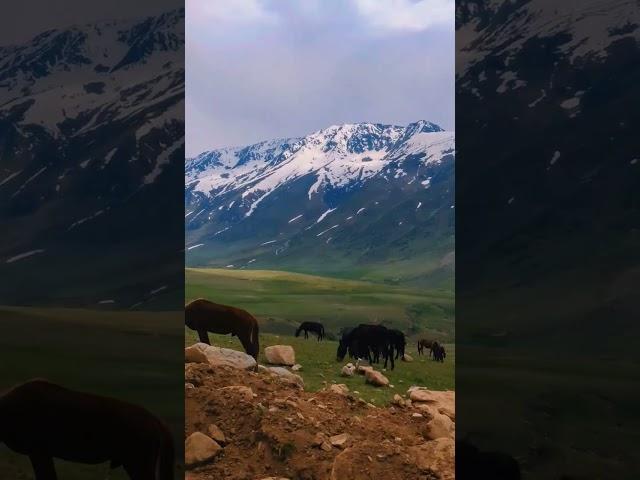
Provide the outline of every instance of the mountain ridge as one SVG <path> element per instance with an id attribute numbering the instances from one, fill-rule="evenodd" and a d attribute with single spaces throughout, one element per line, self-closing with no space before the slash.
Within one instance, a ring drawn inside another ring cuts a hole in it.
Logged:
<path id="1" fill-rule="evenodd" d="M 244 268 L 281 268 L 310 273 L 327 273 L 350 276 L 355 272 L 370 271 L 372 263 L 385 262 L 383 278 L 390 280 L 388 273 L 400 264 L 423 256 L 425 248 L 431 263 L 448 263 L 453 251 L 453 212 L 455 135 L 428 121 L 423 120 L 404 126 L 365 122 L 333 125 L 305 136 L 263 141 L 251 145 L 210 150 L 185 161 L 185 205 L 186 259 L 188 265 Z M 318 251 L 327 263 L 336 265 L 330 270 L 309 258 L 309 248 L 317 249 L 321 240 L 323 245 Z M 421 281 L 441 267 L 423 269 Z M 446 277 L 452 280 L 452 271 L 434 276 Z M 374 253 L 381 256 L 373 262 L 367 257 Z M 356 250 L 361 250 L 351 261 L 344 258 L 354 255 Z"/>

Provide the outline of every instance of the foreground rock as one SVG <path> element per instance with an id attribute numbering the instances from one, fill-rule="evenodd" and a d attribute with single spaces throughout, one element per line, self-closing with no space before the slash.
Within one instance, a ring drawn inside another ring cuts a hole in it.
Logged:
<path id="1" fill-rule="evenodd" d="M 221 391 L 231 395 L 236 398 L 240 398 L 246 402 L 250 402 L 254 400 L 255 395 L 253 391 L 250 387 L 239 385 L 232 385 L 234 386 L 229 386 L 221 388 Z"/>
<path id="2" fill-rule="evenodd" d="M 410 454 L 419 470 L 426 473 L 431 472 L 439 472 L 441 480 L 455 480 L 454 472 L 455 444 L 453 440 L 449 438 L 441 438 L 418 446 L 410 448 Z"/>
<path id="3" fill-rule="evenodd" d="M 225 436 L 221 429 L 215 424 L 210 424 L 207 430 L 208 435 L 219 444 L 223 444 L 227 443 L 226 437 Z"/>
<path id="4" fill-rule="evenodd" d="M 268 371 L 279 376 L 284 380 L 288 382 L 296 385 L 304 389 L 304 381 L 302 377 L 282 367 L 268 367 Z"/>
<path id="5" fill-rule="evenodd" d="M 336 435 L 329 438 L 329 442 L 330 442 L 332 446 L 340 448 L 345 448 L 349 439 L 349 435 L 345 433 L 341 433 L 343 434 Z"/>
<path id="6" fill-rule="evenodd" d="M 389 386 L 389 381 L 387 377 L 386 377 L 380 372 L 371 369 L 367 370 L 365 374 L 366 382 L 371 384 L 375 386 Z"/>
<path id="7" fill-rule="evenodd" d="M 328 387 L 327 388 L 328 391 L 341 395 L 346 396 L 349 392 L 349 388 L 344 384 L 333 384 Z"/>
<path id="8" fill-rule="evenodd" d="M 355 373 L 355 368 L 353 364 L 349 363 L 343 367 L 341 371 L 341 376 L 346 377 L 353 377 Z"/>
<path id="9" fill-rule="evenodd" d="M 264 348 L 264 353 L 268 363 L 274 365 L 292 366 L 296 364 L 295 359 L 295 353 L 293 347 L 286 345 L 276 345 Z"/>
<path id="10" fill-rule="evenodd" d="M 185 442 L 185 464 L 189 467 L 197 466 L 198 465 L 211 460 L 222 451 L 222 447 L 215 441 L 206 435 L 200 432 L 195 432 L 188 437 Z"/>
<path id="11" fill-rule="evenodd" d="M 236 350 L 212 346 L 202 343 L 197 343 L 189 347 L 185 348 L 185 363 L 206 363 L 214 367 L 221 366 L 228 366 L 240 369 L 255 369 L 256 365 L 255 359 L 245 353 Z"/>

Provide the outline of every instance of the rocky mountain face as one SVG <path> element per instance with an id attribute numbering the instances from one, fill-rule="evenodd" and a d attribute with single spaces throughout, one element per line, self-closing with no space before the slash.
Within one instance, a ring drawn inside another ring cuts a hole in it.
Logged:
<path id="1" fill-rule="evenodd" d="M 168 290 L 179 281 L 182 237 L 181 202 L 183 185 L 181 171 L 184 154 L 184 10 L 175 10 L 155 17 L 126 21 L 112 21 L 43 32 L 27 44 L 0 47 L 0 223 L 3 237 L 0 243 L 0 266 L 3 276 L 17 281 L 1 283 L 0 302 L 36 303 L 45 302 L 93 305 L 99 302 L 124 307 L 147 301 L 155 289 Z"/>
<path id="2" fill-rule="evenodd" d="M 459 269 L 456 275 L 457 394 L 462 438 L 478 440 L 483 448 L 500 449 L 516 457 L 523 468 L 523 478 L 627 477 L 637 471 L 637 461 L 628 447 L 633 444 L 634 424 L 625 406 L 631 403 L 632 377 L 622 374 L 617 384 L 592 382 L 593 378 L 624 370 L 619 365 L 637 363 L 637 349 L 622 339 L 637 338 L 639 309 L 635 291 L 640 280 L 638 237 L 640 222 L 640 154 L 637 132 L 640 124 L 637 81 L 640 74 L 640 16 L 637 0 L 597 0 L 586 2 L 555 2 L 546 0 L 456 1 L 456 103 L 457 157 L 456 250 Z M 611 424 L 620 426 L 613 435 L 590 437 L 588 431 L 605 431 Z M 545 358 L 549 360 L 547 371 L 558 374 L 537 377 Z"/>
<path id="3" fill-rule="evenodd" d="M 569 282 L 578 289 L 591 289 L 585 283 L 600 282 L 606 277 L 581 276 L 578 271 L 600 263 L 611 284 L 623 283 L 598 299 L 590 295 L 579 309 L 583 313 L 620 300 L 630 291 L 621 285 L 638 276 L 628 271 L 629 278 L 614 278 L 639 259 L 636 251 L 628 250 L 636 237 L 639 224 L 640 153 L 635 133 L 640 119 L 636 109 L 626 107 L 636 103 L 640 94 L 633 86 L 638 74 L 640 23 L 637 2 L 599 0 L 582 5 L 535 0 L 479 2 L 465 1 L 457 2 L 457 129 L 465 137 L 457 152 L 465 158 L 456 171 L 458 253 L 466 264 L 462 277 L 458 278 L 458 288 L 484 298 L 482 289 L 513 288 L 514 271 L 519 272 L 518 287 L 545 288 L 541 308 L 550 313 L 548 326 L 558 333 L 558 323 L 554 321 L 553 292 Z M 560 271 L 573 271 L 569 278 L 554 277 Z M 540 317 L 536 318 L 531 328 L 540 329 Z M 553 262 L 553 269 L 541 266 Z M 600 341 L 595 331 L 592 341 Z"/>
<path id="4" fill-rule="evenodd" d="M 278 268 L 347 275 L 354 273 L 377 276 L 388 281 L 424 281 L 428 278 L 439 284 L 452 284 L 454 219 L 454 134 L 426 121 L 420 121 L 404 127 L 369 123 L 335 125 L 300 138 L 278 139 L 243 147 L 219 149 L 203 153 L 186 161 L 185 226 L 188 264 L 236 268 Z"/>

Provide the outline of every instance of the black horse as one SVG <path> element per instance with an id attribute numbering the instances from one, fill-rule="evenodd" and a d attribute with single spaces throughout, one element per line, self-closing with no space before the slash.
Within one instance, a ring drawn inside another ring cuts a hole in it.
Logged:
<path id="1" fill-rule="evenodd" d="M 401 330 L 394 329 L 389 330 L 391 336 L 391 340 L 396 351 L 395 359 L 404 358 L 406 345 L 406 339 L 404 334 Z"/>
<path id="2" fill-rule="evenodd" d="M 323 325 L 318 322 L 314 322 L 306 321 L 301 323 L 296 331 L 295 336 L 299 337 L 300 333 L 304 331 L 304 338 L 308 340 L 308 331 L 316 333 L 318 341 L 324 339 L 325 333 Z"/>
<path id="3" fill-rule="evenodd" d="M 389 361 L 391 362 L 391 369 L 393 370 L 395 366 L 393 353 L 394 346 L 390 332 L 386 327 L 379 325 L 372 325 L 360 324 L 360 325 L 342 336 L 337 351 L 337 360 L 342 361 L 347 354 L 360 358 L 367 358 L 370 364 L 379 363 L 381 354 L 385 358 L 384 368 L 386 368 Z"/>
<path id="4" fill-rule="evenodd" d="M 435 341 L 432 345 L 431 348 L 430 352 L 430 356 L 433 355 L 433 360 L 436 361 L 443 363 L 446 356 L 446 351 L 444 346 Z"/>
<path id="5" fill-rule="evenodd" d="M 12 451 L 29 456 L 36 480 L 57 480 L 54 458 L 85 464 L 97 464 L 109 462 L 112 469 L 122 466 L 132 480 L 174 480 L 174 445 L 170 432 L 164 423 L 142 407 L 111 398 L 70 390 L 44 380 L 36 379 L 15 387 L 0 397 L 0 443 L 5 443 Z"/>

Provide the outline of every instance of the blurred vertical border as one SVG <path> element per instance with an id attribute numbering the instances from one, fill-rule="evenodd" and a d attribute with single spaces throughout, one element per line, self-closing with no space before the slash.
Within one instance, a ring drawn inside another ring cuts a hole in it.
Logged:
<path id="1" fill-rule="evenodd" d="M 2 7 L 0 42 L 0 391 L 38 376 L 74 389 L 122 399 L 143 406 L 166 422 L 174 434 L 177 451 L 178 477 L 182 477 L 184 410 L 183 331 L 184 272 L 184 2 L 175 0 L 94 2 L 26 0 Z M 0 445 L 0 470 L 2 478 L 32 478 L 29 460 Z M 58 476 L 67 479 L 103 479 L 108 465 L 84 466 L 58 461 Z M 123 471 L 115 471 L 111 478 L 126 478 Z"/>
<path id="2" fill-rule="evenodd" d="M 637 1 L 552 2 L 541 0 L 456 1 L 456 124 L 457 136 L 456 198 L 456 291 L 458 479 L 465 479 L 482 462 L 496 473 L 507 463 L 516 461 L 523 479 L 640 478 L 640 461 L 635 449 L 639 438 L 637 377 L 640 306 L 637 296 L 640 279 L 640 153 L 639 132 L 640 14 Z"/>

